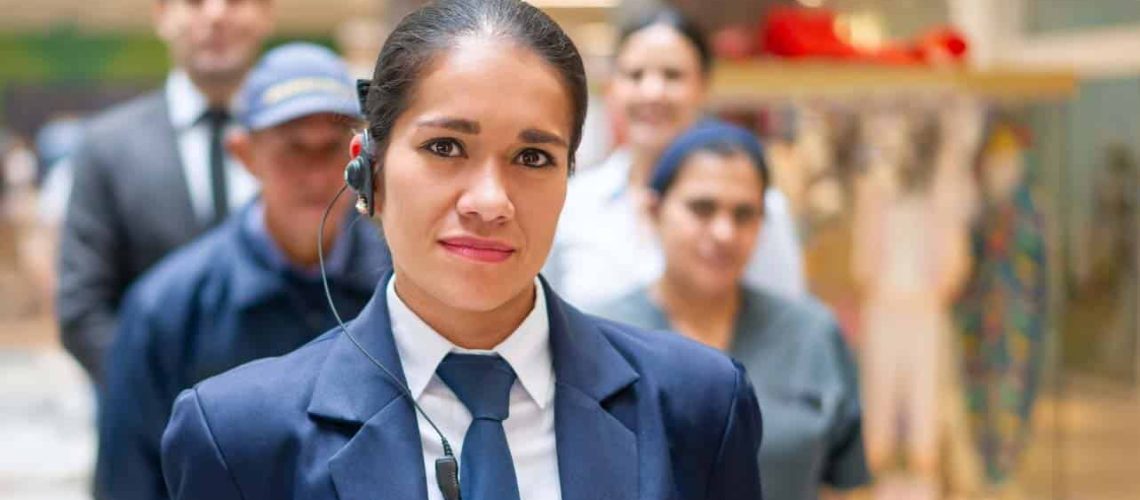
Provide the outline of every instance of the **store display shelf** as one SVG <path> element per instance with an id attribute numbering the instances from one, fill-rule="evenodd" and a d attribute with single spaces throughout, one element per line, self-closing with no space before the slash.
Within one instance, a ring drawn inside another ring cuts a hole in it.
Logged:
<path id="1" fill-rule="evenodd" d="M 758 101 L 810 98 L 892 97 L 902 94 L 940 95 L 952 93 L 974 95 L 986 99 L 1009 101 L 1063 100 L 1076 93 L 1077 83 L 1075 75 L 1069 71 L 997 69 L 979 71 L 957 68 L 935 68 L 919 66 L 890 66 L 853 63 L 809 61 L 751 61 L 747 62 L 720 62 L 714 71 L 712 89 L 713 103 L 726 105 Z"/>

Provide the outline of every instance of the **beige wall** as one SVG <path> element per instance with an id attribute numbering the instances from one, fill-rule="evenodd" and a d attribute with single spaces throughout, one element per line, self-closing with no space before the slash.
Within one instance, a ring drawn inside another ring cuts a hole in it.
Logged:
<path id="1" fill-rule="evenodd" d="M 98 30 L 150 30 L 150 13 L 154 0 L 0 0 L 0 31 L 38 31 L 50 26 L 61 24 L 74 24 L 83 28 Z M 326 33 L 341 22 L 354 16 L 378 16 L 381 12 L 384 0 L 274 0 L 278 5 L 279 31 L 299 33 Z"/>

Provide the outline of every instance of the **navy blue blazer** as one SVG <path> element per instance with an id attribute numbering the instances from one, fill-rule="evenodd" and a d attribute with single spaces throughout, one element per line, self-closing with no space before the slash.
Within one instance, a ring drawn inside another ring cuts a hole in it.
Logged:
<path id="1" fill-rule="evenodd" d="M 124 303 L 115 343 L 108 353 L 98 424 L 100 442 L 95 475 L 96 498 L 112 500 L 148 500 L 168 498 L 160 464 L 160 442 L 176 396 L 183 390 L 204 379 L 258 358 L 282 355 L 305 344 L 336 323 L 329 310 L 320 279 L 293 270 L 272 250 L 267 236 L 249 227 L 250 206 L 207 234 L 163 260 L 131 289 Z M 356 224 L 339 238 L 329 261 L 330 290 L 342 316 L 355 316 L 369 300 L 377 282 L 390 268 L 387 246 L 377 230 L 369 224 Z"/>
<path id="2" fill-rule="evenodd" d="M 162 442 L 163 471 L 172 497 L 179 500 L 266 500 L 293 499 L 402 500 L 427 498 L 420 437 L 413 408 L 397 387 L 336 329 L 286 356 L 257 361 L 205 381 L 179 395 Z M 565 500 L 761 499 L 757 453 L 761 438 L 761 415 L 745 369 L 719 352 L 678 336 L 660 335 L 583 314 L 546 288 L 555 381 L 555 432 L 562 496 Z M 369 352 L 402 379 L 403 373 L 390 328 L 384 279 L 359 317 L 347 326 Z"/>

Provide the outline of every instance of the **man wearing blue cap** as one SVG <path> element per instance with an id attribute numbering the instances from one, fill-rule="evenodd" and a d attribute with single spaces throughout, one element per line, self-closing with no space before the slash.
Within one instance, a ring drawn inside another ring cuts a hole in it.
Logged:
<path id="1" fill-rule="evenodd" d="M 255 359 L 285 354 L 335 325 L 318 271 L 318 231 L 325 209 L 341 187 L 353 126 L 361 122 L 353 82 L 343 61 L 326 48 L 300 43 L 282 46 L 267 53 L 253 69 L 241 93 L 237 116 L 241 129 L 227 136 L 227 147 L 262 184 L 261 196 L 198 240 L 163 260 L 131 289 L 124 302 L 117 339 L 106 361 L 107 379 L 100 407 L 96 497 L 115 500 L 167 498 L 160 465 L 160 440 L 176 394 L 203 379 Z M 368 223 L 352 224 L 351 197 L 343 196 L 334 208 L 322 240 L 331 296 L 341 314 L 354 317 L 371 296 L 378 278 L 390 265 L 387 247 L 375 227 Z"/>

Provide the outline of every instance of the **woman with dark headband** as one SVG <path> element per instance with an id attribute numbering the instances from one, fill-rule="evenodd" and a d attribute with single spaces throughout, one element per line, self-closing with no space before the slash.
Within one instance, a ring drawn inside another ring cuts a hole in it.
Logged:
<path id="1" fill-rule="evenodd" d="M 765 439 L 758 456 L 764 481 L 764 498 L 772 500 L 817 498 L 822 486 L 846 490 L 869 482 L 862 441 L 861 413 L 855 367 L 835 320 L 825 307 L 812 300 L 790 300 L 743 284 L 742 276 L 764 218 L 763 194 L 770 181 L 760 144 L 748 130 L 710 119 L 694 126 L 665 150 L 648 183 L 653 193 L 648 214 L 665 255 L 665 271 L 659 280 L 601 308 L 602 315 L 648 329 L 676 331 L 729 353 L 748 369 L 765 415 Z"/>
<path id="2" fill-rule="evenodd" d="M 367 132 L 356 140 L 347 178 L 360 199 L 359 210 L 383 225 L 395 271 L 379 281 L 373 298 L 356 319 L 287 355 L 254 362 L 205 381 L 178 396 L 162 445 L 163 472 L 172 497 L 181 500 L 377 499 L 554 500 L 643 499 L 760 499 L 760 483 L 756 457 L 761 435 L 760 414 L 748 374 L 725 355 L 684 338 L 667 338 L 582 314 L 553 293 L 538 275 L 551 246 L 586 111 L 586 84 L 582 61 L 568 36 L 539 9 L 517 0 L 452 0 L 430 4 L 404 18 L 388 38 L 379 57 L 366 102 Z"/>

